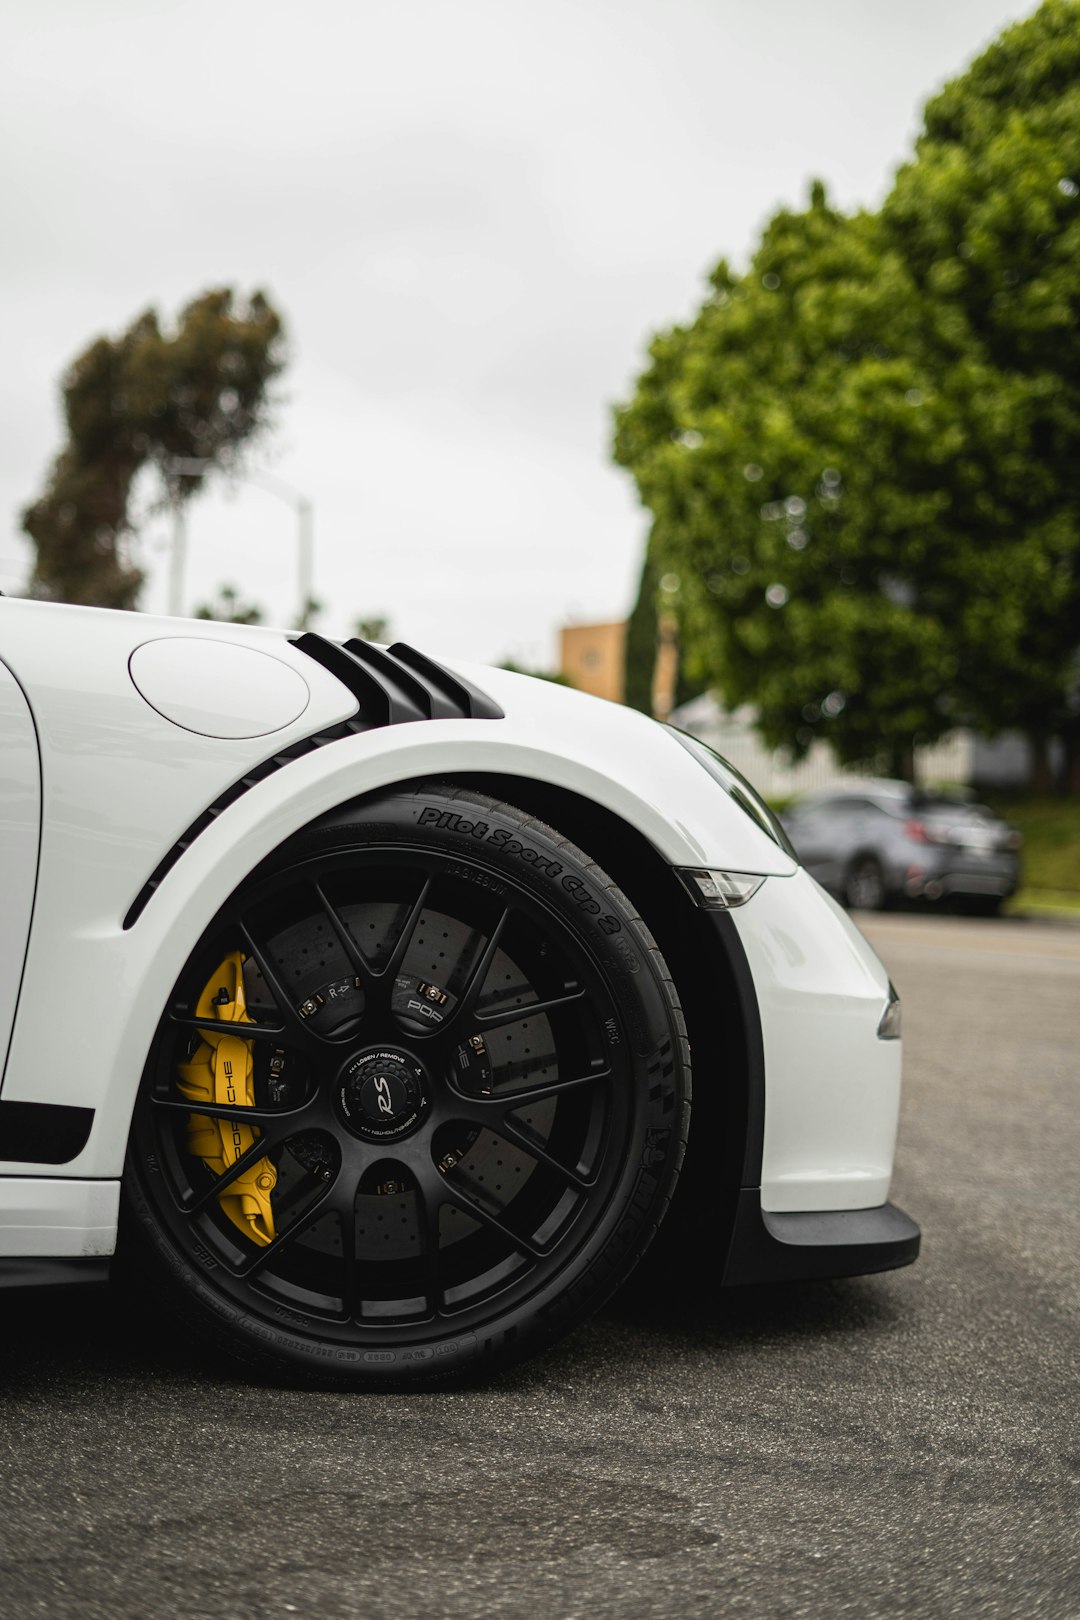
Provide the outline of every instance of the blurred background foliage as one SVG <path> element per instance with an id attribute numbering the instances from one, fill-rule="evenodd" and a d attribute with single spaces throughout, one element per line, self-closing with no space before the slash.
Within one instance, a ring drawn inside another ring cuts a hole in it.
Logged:
<path id="1" fill-rule="evenodd" d="M 196 607 L 194 617 L 200 620 L 233 623 L 245 625 L 262 625 L 265 621 L 264 609 L 257 603 L 246 601 L 237 587 L 227 583 L 219 586 L 215 595 L 212 599 Z"/>
<path id="2" fill-rule="evenodd" d="M 1032 795 L 1021 791 L 989 790 L 984 801 L 1021 833 L 1023 840 L 1022 871 L 1023 887 L 1007 908 L 1022 913 L 1040 910 L 1076 912 L 1080 909 L 1080 830 L 1075 799 Z"/>
<path id="3" fill-rule="evenodd" d="M 912 748 L 965 722 L 990 733 L 1019 727 L 1045 762 L 1050 738 L 1061 739 L 1067 784 L 1080 793 L 1080 3 L 1049 0 L 930 101 L 915 152 L 878 213 L 841 214 L 816 181 L 804 213 L 780 212 L 769 222 L 745 275 L 720 262 L 695 320 L 656 336 L 632 398 L 615 411 L 614 458 L 632 474 L 653 524 L 628 646 L 628 698 L 644 708 L 661 607 L 677 612 L 686 682 L 715 689 L 727 705 L 754 704 L 765 740 L 800 755 L 823 736 L 843 759 L 910 775 Z M 660 602 L 659 580 L 677 581 Z"/>
<path id="4" fill-rule="evenodd" d="M 241 449 L 266 427 L 271 403 L 268 389 L 284 364 L 282 318 L 262 292 L 242 301 L 230 288 L 208 290 L 185 307 L 173 330 L 163 330 L 155 310 L 144 312 L 119 338 L 99 337 L 72 363 L 61 384 L 67 439 L 53 465 L 43 495 L 23 513 L 23 527 L 37 549 L 32 594 L 43 598 L 117 608 L 135 608 L 144 576 L 128 554 L 136 523 L 132 508 L 135 481 L 145 468 L 157 469 L 161 499 L 175 507 L 184 505 L 210 475 L 236 466 Z"/>

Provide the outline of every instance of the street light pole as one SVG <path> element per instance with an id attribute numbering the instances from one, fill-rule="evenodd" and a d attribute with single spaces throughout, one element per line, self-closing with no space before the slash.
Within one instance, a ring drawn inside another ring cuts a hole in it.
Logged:
<path id="1" fill-rule="evenodd" d="M 256 470 L 246 476 L 246 481 L 264 489 L 294 507 L 297 517 L 297 579 L 299 606 L 297 627 L 305 630 L 312 606 L 314 587 L 314 504 L 293 485 L 274 474 Z"/>
<path id="2" fill-rule="evenodd" d="M 186 515 L 183 501 L 175 497 L 172 503 L 173 523 L 173 535 L 169 562 L 168 595 L 167 601 L 169 616 L 182 616 L 183 579 L 186 551 Z"/>
<path id="3" fill-rule="evenodd" d="M 275 475 L 256 470 L 247 474 L 233 472 L 232 476 L 238 480 L 259 487 L 283 500 L 295 510 L 297 518 L 297 578 L 299 601 L 298 628 L 305 629 L 313 600 L 314 578 L 314 506 L 311 500 L 286 481 Z M 174 616 L 181 615 L 187 534 L 184 502 L 178 498 L 173 501 L 173 537 L 169 571 L 168 612 Z M 172 456 L 165 463 L 166 473 L 200 475 L 218 464 L 211 458 Z"/>
<path id="4" fill-rule="evenodd" d="M 300 609 L 297 625 L 297 629 L 306 630 L 314 600 L 313 592 L 314 546 L 314 515 L 312 502 L 304 497 L 297 497 L 298 530 L 298 589 Z"/>

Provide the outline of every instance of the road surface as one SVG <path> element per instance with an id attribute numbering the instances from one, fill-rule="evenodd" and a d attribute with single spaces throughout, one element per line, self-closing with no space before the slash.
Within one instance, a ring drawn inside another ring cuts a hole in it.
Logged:
<path id="1" fill-rule="evenodd" d="M 0 1613 L 12 1617 L 262 1620 L 295 1614 L 334 1620 L 662 1617 L 932 1616 L 936 1618 L 1080 1616 L 1080 1198 L 1080 932 L 1061 926 L 897 916 L 865 922 L 904 997 L 907 1082 L 894 1198 L 924 1225 L 924 1256 L 915 1268 L 871 1279 L 727 1293 L 634 1285 L 565 1346 L 484 1391 L 366 1398 L 249 1386 L 198 1358 L 179 1337 L 124 1311 L 110 1293 L 5 1296 L 0 1365 Z"/>

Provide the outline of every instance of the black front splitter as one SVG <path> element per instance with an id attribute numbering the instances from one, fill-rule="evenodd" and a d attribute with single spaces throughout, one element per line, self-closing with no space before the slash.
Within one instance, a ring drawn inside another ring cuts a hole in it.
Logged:
<path id="1" fill-rule="evenodd" d="M 760 1188 L 743 1188 L 740 1192 L 734 1228 L 722 1280 L 723 1286 L 857 1276 L 910 1265 L 919 1255 L 921 1237 L 918 1225 L 892 1203 L 869 1209 L 815 1212 L 777 1213 L 762 1210 Z"/>

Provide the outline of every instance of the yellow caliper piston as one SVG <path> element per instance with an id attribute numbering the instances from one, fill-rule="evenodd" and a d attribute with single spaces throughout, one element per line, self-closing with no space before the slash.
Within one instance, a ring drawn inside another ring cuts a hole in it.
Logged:
<path id="1" fill-rule="evenodd" d="M 190 1101 L 252 1108 L 255 1104 L 253 1042 L 224 1028 L 221 1033 L 205 1030 L 196 1052 L 178 1067 L 180 1092 Z M 228 1219 L 256 1244 L 267 1246 L 275 1236 L 271 1197 L 278 1176 L 272 1162 L 266 1156 L 232 1180 L 219 1197 L 219 1206 Z M 192 1113 L 188 1123 L 188 1147 L 217 1177 L 225 1174 L 259 1137 L 258 1128 L 236 1119 L 219 1119 Z M 200 1019 L 219 1020 L 224 1026 L 251 1024 L 246 1008 L 241 952 L 227 954 L 204 988 L 195 1012 Z"/>

